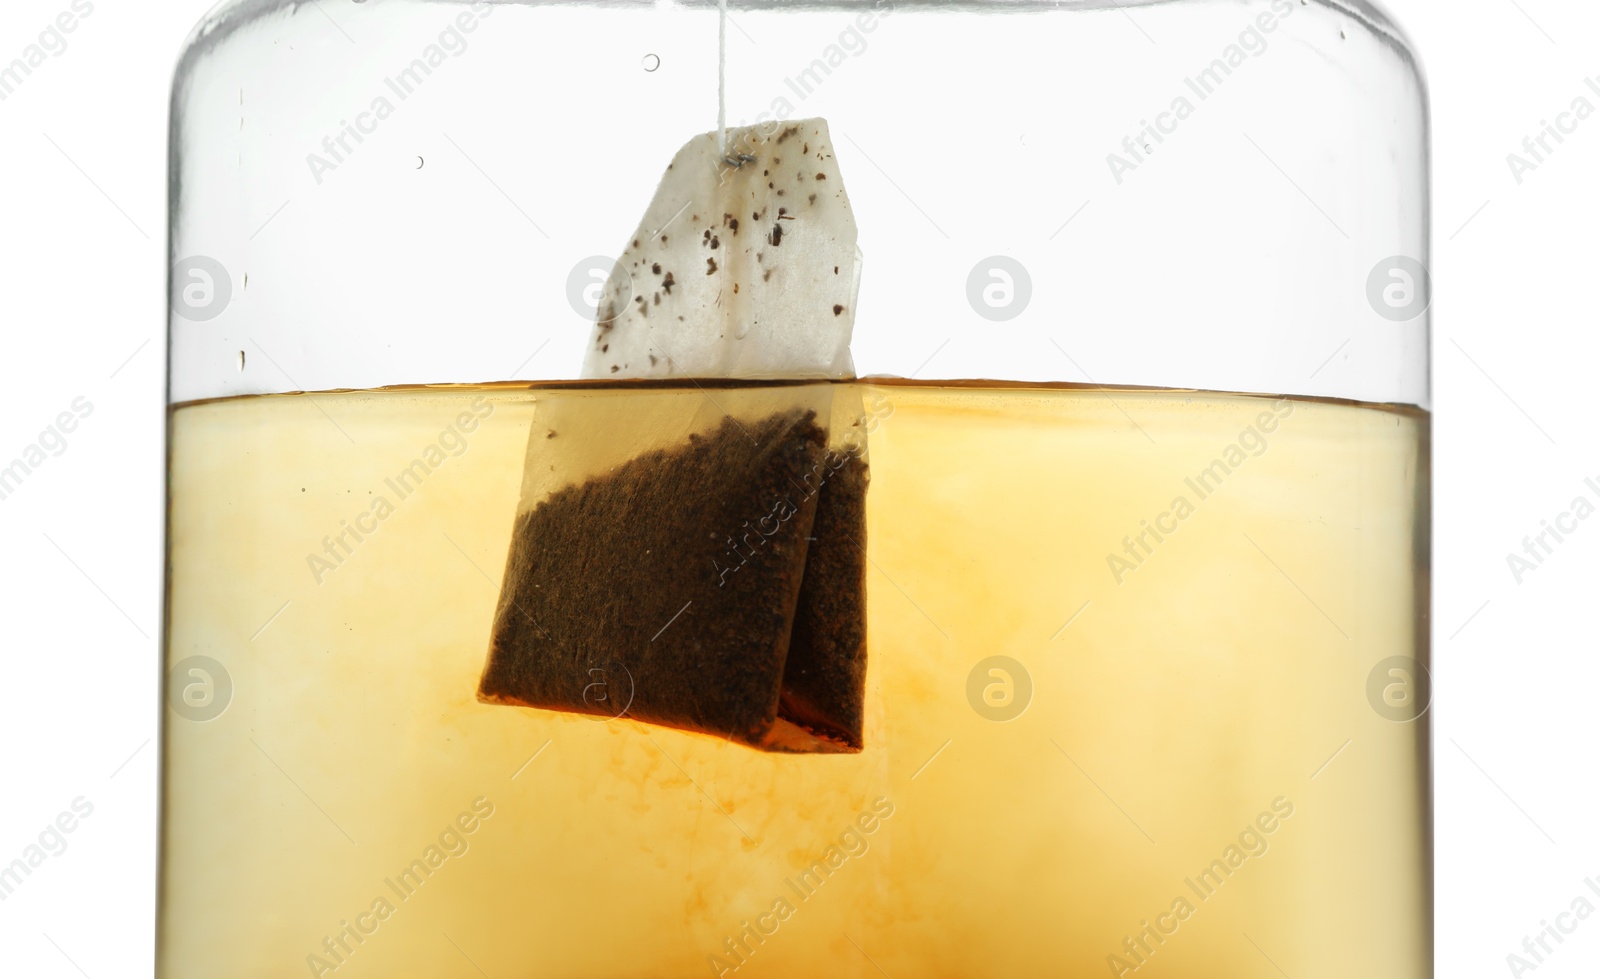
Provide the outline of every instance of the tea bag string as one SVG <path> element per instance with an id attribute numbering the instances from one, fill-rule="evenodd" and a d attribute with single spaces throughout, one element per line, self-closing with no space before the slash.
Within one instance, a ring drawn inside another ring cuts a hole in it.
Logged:
<path id="1" fill-rule="evenodd" d="M 718 137 L 719 156 L 726 159 L 727 155 L 726 111 L 726 52 L 727 0 L 718 0 L 719 18 Z"/>

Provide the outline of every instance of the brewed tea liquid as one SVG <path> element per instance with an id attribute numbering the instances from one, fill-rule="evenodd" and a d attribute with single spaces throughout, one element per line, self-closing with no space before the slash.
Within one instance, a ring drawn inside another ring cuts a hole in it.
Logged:
<path id="1" fill-rule="evenodd" d="M 159 977 L 177 979 L 338 975 L 342 979 L 587 979 L 1129 976 L 1193 979 L 1417 979 L 1431 974 L 1426 718 L 1394 721 L 1369 694 L 1369 678 L 1389 657 L 1426 657 L 1427 415 L 1384 407 L 1187 392 L 859 383 L 870 426 L 867 549 L 868 678 L 864 752 L 851 755 L 782 755 L 643 723 L 480 704 L 476 697 L 538 410 L 568 395 L 561 386 L 452 387 L 246 398 L 178 407 L 172 415 L 168 669 L 182 664 L 166 725 Z M 618 388 L 605 397 L 699 400 L 716 394 L 688 388 Z M 627 699 L 626 678 L 604 677 L 597 696 Z"/>

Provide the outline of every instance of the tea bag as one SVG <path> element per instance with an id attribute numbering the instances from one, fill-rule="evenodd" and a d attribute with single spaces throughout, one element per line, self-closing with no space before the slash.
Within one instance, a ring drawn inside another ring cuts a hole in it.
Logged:
<path id="1" fill-rule="evenodd" d="M 731 131 L 726 155 L 715 133 L 694 138 L 677 154 L 619 264 L 630 273 L 608 282 L 585 361 L 585 377 L 658 382 L 549 391 L 537 404 L 516 524 L 479 699 L 487 702 L 641 720 L 715 735 L 767 750 L 833 752 L 861 750 L 865 675 L 865 444 L 856 389 L 822 382 L 853 376 L 849 347 L 859 266 L 854 223 L 823 121 Z"/>

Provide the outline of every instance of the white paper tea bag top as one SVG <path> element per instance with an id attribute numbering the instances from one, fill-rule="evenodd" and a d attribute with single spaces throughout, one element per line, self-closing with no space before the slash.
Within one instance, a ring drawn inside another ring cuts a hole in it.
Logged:
<path id="1" fill-rule="evenodd" d="M 675 156 L 638 228 L 619 258 L 619 269 L 604 286 L 583 370 L 584 378 L 769 377 L 849 378 L 854 375 L 850 346 L 860 267 L 856 226 L 825 121 L 813 118 L 728 130 L 726 155 L 720 152 L 717 132 L 693 137 Z"/>

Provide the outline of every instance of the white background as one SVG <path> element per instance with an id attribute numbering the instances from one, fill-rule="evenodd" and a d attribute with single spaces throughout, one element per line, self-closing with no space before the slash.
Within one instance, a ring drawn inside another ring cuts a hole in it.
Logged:
<path id="1" fill-rule="evenodd" d="M 1600 7 L 1583 0 L 1389 0 L 1388 6 L 1419 47 L 1431 85 L 1434 125 L 1435 688 L 1436 926 L 1438 976 L 1512 975 L 1506 957 L 1600 878 L 1594 751 L 1600 733 L 1594 616 L 1600 520 L 1589 520 L 1519 585 L 1505 559 L 1581 494 L 1600 498 L 1600 442 L 1594 434 L 1595 280 L 1600 119 L 1588 120 L 1519 185 L 1505 158 L 1582 94 L 1600 106 L 1585 77 L 1600 76 Z M 153 956 L 162 476 L 167 100 L 175 54 L 207 0 L 99 0 L 62 55 L 48 60 L 0 108 L 0 458 L 11 460 L 79 396 L 94 412 L 0 509 L 0 860 L 7 864 L 80 795 L 95 807 L 54 855 L 0 905 L 0 972 L 11 977 L 148 976 Z M 0 60 L 10 60 L 68 5 L 67 0 L 6 0 L 0 7 Z M 1595 975 L 1600 969 L 1600 914 L 1583 923 L 1536 972 L 1541 979 Z"/>

